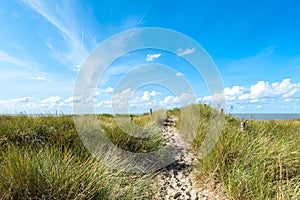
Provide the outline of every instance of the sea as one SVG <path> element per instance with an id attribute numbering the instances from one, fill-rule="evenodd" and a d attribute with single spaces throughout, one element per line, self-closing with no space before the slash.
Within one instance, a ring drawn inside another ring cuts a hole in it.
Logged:
<path id="1" fill-rule="evenodd" d="M 238 118 L 245 119 L 262 120 L 285 120 L 300 119 L 300 113 L 234 113 L 230 114 Z"/>

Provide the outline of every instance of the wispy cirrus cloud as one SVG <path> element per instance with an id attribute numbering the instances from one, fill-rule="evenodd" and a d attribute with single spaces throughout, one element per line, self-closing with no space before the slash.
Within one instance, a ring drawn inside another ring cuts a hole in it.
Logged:
<path id="1" fill-rule="evenodd" d="M 0 51 L 0 62 L 8 63 L 9 64 L 16 65 L 21 67 L 30 68 L 34 68 L 31 66 L 37 65 L 37 63 L 29 59 L 23 58 L 18 57 L 10 54 L 1 50 Z"/>
<path id="2" fill-rule="evenodd" d="M 28 55 L 20 55 L 16 53 L 18 55 L 14 55 L 6 52 L 0 49 L 0 61 L 1 73 L 6 75 L 1 76 L 1 78 L 12 81 L 12 78 L 21 79 L 25 78 L 39 80 L 44 80 L 46 79 L 40 75 L 42 75 L 46 74 L 43 72 L 41 72 L 41 65 Z M 16 80 L 13 81 L 16 82 Z"/>
<path id="3" fill-rule="evenodd" d="M 58 50 L 59 48 L 54 46 L 49 39 L 45 40 L 46 45 L 53 53 L 54 57 L 62 63 L 67 64 L 71 64 L 73 68 L 78 67 L 78 64 L 81 64 L 88 53 L 88 51 L 84 44 L 84 31 L 82 27 L 78 23 L 75 17 L 77 15 L 74 12 L 75 9 L 71 9 L 73 5 L 69 2 L 60 2 L 33 0 L 22 0 L 26 5 L 35 11 L 44 18 L 52 25 L 59 30 L 61 36 L 65 41 L 67 45 L 67 50 Z"/>
<path id="4" fill-rule="evenodd" d="M 3 62 L 14 64 L 19 65 L 24 65 L 24 64 L 23 60 L 22 60 L 11 55 L 5 52 L 0 50 L 0 61 Z"/>

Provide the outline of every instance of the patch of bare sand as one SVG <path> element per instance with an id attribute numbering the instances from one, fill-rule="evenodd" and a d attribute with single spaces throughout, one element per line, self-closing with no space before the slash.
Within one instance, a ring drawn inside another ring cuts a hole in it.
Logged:
<path id="1" fill-rule="evenodd" d="M 179 199 L 190 200 L 211 199 L 226 200 L 229 198 L 222 192 L 218 191 L 214 191 L 210 189 L 203 184 L 200 186 L 196 181 L 194 172 L 196 161 L 197 156 L 192 153 L 188 148 L 189 146 L 180 136 L 177 130 L 173 125 L 177 120 L 176 118 L 169 118 L 167 123 L 165 123 L 162 129 L 164 136 L 167 140 L 167 144 L 172 144 L 176 149 L 175 162 L 168 166 L 162 169 L 158 172 L 157 177 L 159 181 L 159 186 L 160 188 L 157 194 L 156 199 Z"/>

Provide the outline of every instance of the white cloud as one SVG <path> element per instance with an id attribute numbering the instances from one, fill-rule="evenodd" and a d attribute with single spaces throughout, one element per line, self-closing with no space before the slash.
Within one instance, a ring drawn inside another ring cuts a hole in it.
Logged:
<path id="1" fill-rule="evenodd" d="M 17 98 L 9 100 L 9 102 L 28 102 L 33 99 L 30 97 L 20 97 L 22 98 Z"/>
<path id="2" fill-rule="evenodd" d="M 108 93 L 113 92 L 113 88 L 112 87 L 108 87 L 102 91 L 106 92 L 104 93 Z"/>
<path id="3" fill-rule="evenodd" d="M 71 96 L 67 98 L 64 102 L 68 103 L 79 102 L 81 101 L 81 97 L 77 97 Z"/>
<path id="4" fill-rule="evenodd" d="M 242 100 L 249 97 L 246 96 L 248 95 L 247 92 L 249 92 L 249 89 L 246 88 L 241 86 L 234 86 L 231 88 L 227 88 L 229 87 L 224 88 L 224 92 L 226 96 L 225 96 L 227 101 L 232 101 L 238 99 Z"/>
<path id="5" fill-rule="evenodd" d="M 159 101 L 159 106 L 164 107 L 169 106 L 167 105 L 172 105 L 173 103 L 178 101 L 178 99 L 177 99 L 173 96 L 166 96 L 163 100 Z"/>
<path id="6" fill-rule="evenodd" d="M 280 82 L 276 82 L 270 83 L 266 81 L 258 81 L 256 84 L 252 85 L 248 88 L 240 86 L 234 86 L 231 88 L 228 87 L 224 88 L 225 97 L 226 101 L 234 103 L 256 103 L 266 101 L 271 99 L 276 100 L 292 101 L 297 99 L 296 95 L 300 90 L 300 83 L 291 83 L 290 79 L 285 79 Z M 202 101 L 207 102 L 211 101 L 211 96 L 207 96 L 203 98 L 202 97 Z"/>
<path id="7" fill-rule="evenodd" d="M 198 102 L 197 101 L 196 96 L 192 93 L 183 93 L 178 97 L 177 97 L 179 101 L 177 102 L 180 103 L 182 104 L 180 105 L 188 105 L 194 103 Z"/>
<path id="8" fill-rule="evenodd" d="M 11 102 L 27 102 L 31 100 L 33 98 L 29 97 L 24 97 L 20 98 L 12 99 Z"/>
<path id="9" fill-rule="evenodd" d="M 248 102 L 252 103 L 256 103 L 260 101 L 257 99 L 252 99 Z"/>
<path id="10" fill-rule="evenodd" d="M 139 99 L 142 101 L 149 101 L 151 97 L 154 97 L 161 94 L 161 93 L 154 91 L 148 92 L 150 91 L 144 91 L 143 96 Z"/>
<path id="11" fill-rule="evenodd" d="M 226 99 L 226 94 L 225 96 L 224 92 L 222 93 L 216 93 L 211 96 L 206 96 L 202 98 L 198 99 L 198 103 L 199 101 L 206 104 L 208 103 L 213 105 L 212 106 L 220 108 L 224 108 Z"/>
<path id="12" fill-rule="evenodd" d="M 97 108 L 111 108 L 112 106 L 112 102 L 108 100 L 104 100 L 102 101 L 101 101 L 98 103 L 96 105 Z"/>
<path id="13" fill-rule="evenodd" d="M 272 98 L 283 98 L 283 99 L 292 97 L 293 95 L 299 91 L 300 91 L 300 84 L 292 83 L 291 84 L 290 79 L 285 79 L 281 81 L 283 82 L 275 82 L 270 84 L 269 82 L 261 81 L 257 82 L 257 84 L 251 86 L 250 89 L 250 98 L 253 99 Z"/>
<path id="14" fill-rule="evenodd" d="M 224 92 L 228 95 L 234 96 L 236 95 L 245 94 L 248 90 L 247 88 L 240 86 L 234 86 L 231 88 L 226 87 L 224 90 Z"/>
<path id="15" fill-rule="evenodd" d="M 40 101 L 37 105 L 39 108 L 41 110 L 45 112 L 50 112 L 54 110 L 63 110 L 71 106 L 73 106 L 72 105 L 64 101 L 58 96 L 50 96 L 52 97 L 48 97 Z"/>
<path id="16" fill-rule="evenodd" d="M 150 99 L 150 95 L 149 91 L 144 91 L 143 96 L 141 98 L 142 101 L 149 101 Z"/>
<path id="17" fill-rule="evenodd" d="M 112 105 L 114 109 L 114 111 L 118 112 L 126 112 L 128 108 L 129 109 L 135 109 L 139 110 L 140 109 L 144 110 L 150 108 L 156 107 L 161 105 L 163 103 L 160 103 L 161 99 L 164 98 L 160 92 L 154 90 L 150 91 L 147 90 L 140 93 L 139 92 L 135 93 L 132 89 L 128 88 L 120 92 L 113 95 L 112 100 Z M 108 102 L 104 100 L 103 100 L 96 106 L 101 107 L 99 106 L 106 107 L 106 108 L 110 106 L 111 102 Z M 165 105 L 169 106 L 169 103 Z"/>
<path id="18" fill-rule="evenodd" d="M 128 88 L 124 90 L 119 93 L 115 94 L 114 94 L 112 98 L 113 106 L 117 108 L 124 108 L 128 107 L 129 101 L 133 93 L 132 89 Z"/>
<path id="19" fill-rule="evenodd" d="M 42 81 L 46 80 L 46 78 L 38 76 L 39 77 L 30 77 L 27 79 L 36 80 Z"/>
<path id="20" fill-rule="evenodd" d="M 249 110 L 254 109 L 269 109 L 271 105 L 278 105 L 278 109 L 287 105 L 292 106 L 290 110 L 294 109 L 300 100 L 300 83 L 294 83 L 289 79 L 285 79 L 280 82 L 274 82 L 260 81 L 248 87 L 239 86 L 227 87 L 224 90 L 226 100 L 229 105 L 234 105 L 235 108 Z M 95 101 L 91 103 L 95 103 L 95 107 L 100 110 L 106 109 L 110 110 L 114 105 L 115 112 L 122 111 L 127 111 L 127 109 L 135 109 L 138 111 L 158 107 L 168 109 L 180 106 L 184 106 L 191 103 L 195 103 L 196 99 L 192 93 L 183 93 L 177 96 L 164 94 L 154 90 L 147 90 L 140 93 L 135 93 L 132 89 L 128 88 L 118 93 L 113 95 L 112 101 L 110 100 L 111 94 L 106 94 L 110 97 L 105 96 L 101 99 L 94 100 L 95 93 L 91 93 L 90 97 Z M 41 112 L 50 113 L 56 110 L 70 110 L 71 104 L 78 101 L 82 102 L 81 97 L 70 96 L 64 100 L 58 96 L 51 96 L 35 102 L 31 97 L 23 97 L 6 100 L 0 100 L 0 112 L 13 112 L 18 113 L 22 111 L 37 113 Z M 209 96 L 198 99 L 204 103 L 215 103 L 211 101 L 212 97 Z M 214 94 L 213 98 L 217 101 L 223 98 L 222 94 Z"/>
<path id="21" fill-rule="evenodd" d="M 207 103 L 211 102 L 211 96 L 206 96 L 204 97 L 199 99 L 199 101 L 202 101 L 203 103 Z"/>
<path id="22" fill-rule="evenodd" d="M 236 99 L 237 97 L 237 99 L 242 101 L 245 100 L 249 99 L 250 94 L 246 93 L 247 94 L 242 94 L 239 96 L 231 96 L 231 97 L 228 95 L 226 95 L 226 99 L 230 101 L 232 101 Z M 249 101 L 251 102 L 258 102 L 254 99 L 253 99 L 251 100 Z"/>
<path id="23" fill-rule="evenodd" d="M 176 55 L 180 56 L 187 55 L 194 53 L 196 49 L 194 48 L 189 48 L 185 49 L 179 49 L 177 50 L 178 54 Z"/>
<path id="24" fill-rule="evenodd" d="M 150 62 L 160 57 L 162 55 L 160 54 L 148 54 L 146 60 L 148 62 Z"/>
<path id="25" fill-rule="evenodd" d="M 159 105 L 162 107 L 166 107 L 168 108 L 176 106 L 185 106 L 194 103 L 198 102 L 197 101 L 196 97 L 191 93 L 183 93 L 178 96 L 172 96 L 170 95 L 165 97 L 163 100 L 159 101 Z"/>
<path id="26" fill-rule="evenodd" d="M 155 96 L 161 95 L 161 93 L 156 91 L 151 91 L 150 94 L 150 96 L 154 97 Z"/>
<path id="27" fill-rule="evenodd" d="M 12 104 L 17 103 L 26 103 L 32 100 L 34 98 L 28 97 L 19 97 L 21 98 L 16 98 L 8 100 L 4 100 L 0 101 L 0 104 L 7 104 L 14 103 Z"/>
<path id="28" fill-rule="evenodd" d="M 52 96 L 47 98 L 46 98 L 40 101 L 40 103 L 54 103 L 52 104 L 62 102 L 62 99 L 60 97 L 56 96 Z"/>
<path id="29" fill-rule="evenodd" d="M 178 78 L 179 77 L 183 76 L 183 74 L 179 72 L 175 72 L 177 73 L 175 74 Z"/>
<path id="30" fill-rule="evenodd" d="M 46 78 L 42 77 L 36 77 L 36 80 L 46 80 Z"/>

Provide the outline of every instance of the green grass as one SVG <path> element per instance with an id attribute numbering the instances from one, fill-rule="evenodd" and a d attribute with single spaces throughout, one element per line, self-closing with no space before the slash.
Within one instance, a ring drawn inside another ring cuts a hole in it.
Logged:
<path id="1" fill-rule="evenodd" d="M 135 116 L 132 122 L 129 116 L 127 116 L 115 119 L 120 122 L 119 124 L 115 123 L 114 119 L 112 117 L 108 120 L 101 120 L 101 126 L 105 134 L 110 141 L 117 146 L 122 149 L 128 151 L 136 153 L 144 153 L 154 151 L 160 149 L 164 145 L 164 141 L 159 127 L 155 122 L 150 119 L 148 115 L 144 115 L 139 117 Z"/>
<path id="2" fill-rule="evenodd" d="M 213 186 L 220 182 L 232 199 L 300 199 L 300 120 L 295 120 L 277 121 L 273 120 L 269 121 L 260 121 L 248 120 L 246 123 L 246 130 L 242 132 L 240 129 L 240 124 L 241 120 L 234 118 L 226 114 L 223 128 L 220 137 L 212 151 L 205 157 L 199 160 L 198 167 L 198 179 L 204 182 L 208 181 Z M 179 127 L 182 133 L 186 135 L 195 127 L 190 125 L 199 122 L 197 128 L 197 133 L 192 143 L 195 152 L 199 149 L 204 139 L 210 125 L 212 109 L 201 105 L 194 105 L 186 108 L 189 118 L 181 117 L 186 123 L 180 123 L 182 127 Z M 197 109 L 201 112 L 199 118 L 192 117 Z"/>
<path id="3" fill-rule="evenodd" d="M 2 159 L 0 167 L 0 177 L 1 181 L 0 188 L 0 199 L 116 199 L 135 199 L 148 196 L 144 191 L 150 191 L 146 184 L 148 180 L 145 178 L 134 178 L 109 169 L 96 160 L 91 157 L 84 159 L 75 156 L 68 150 L 61 151 L 61 149 L 56 147 L 47 147 L 43 148 L 38 151 L 29 147 L 23 148 L 19 148 L 9 144 L 6 151 L 1 155 Z"/>
<path id="4" fill-rule="evenodd" d="M 76 131 L 72 116 L 59 116 L 55 117 L 51 116 L 30 117 L 24 116 L 0 116 L 0 199 L 150 199 L 154 192 L 151 175 L 135 175 L 123 173 L 122 169 L 118 170 L 114 170 L 102 164 L 97 159 L 90 155 L 84 147 Z M 99 122 L 106 130 L 104 134 L 119 146 L 129 150 L 145 152 L 154 149 L 158 144 L 162 144 L 161 137 L 158 137 L 157 133 L 150 139 L 144 139 L 140 140 L 134 137 L 125 134 L 114 122 L 112 116 L 108 115 L 98 115 Z M 150 126 L 144 129 L 149 132 Z M 115 158 L 108 158 L 112 160 Z"/>
<path id="5" fill-rule="evenodd" d="M 88 152 L 83 145 L 75 128 L 73 116 L 41 116 L 37 117 L 17 116 L 0 116 L 0 199 L 152 199 L 156 192 L 155 181 L 151 174 L 145 175 L 136 175 L 123 173 L 122 170 L 114 170 L 101 163 Z M 245 132 L 240 130 L 240 120 L 228 115 L 224 115 L 224 124 L 220 136 L 211 152 L 204 158 L 198 160 L 197 169 L 197 177 L 200 181 L 208 183 L 213 187 L 217 184 L 223 187 L 231 199 L 300 199 L 300 120 L 266 121 L 247 120 Z M 164 145 L 164 141 L 157 125 L 167 116 L 176 116 L 180 119 L 176 125 L 184 136 L 191 144 L 191 149 L 197 153 L 211 125 L 211 118 L 216 111 L 209 106 L 199 105 L 193 105 L 188 107 L 166 111 L 154 112 L 152 118 L 147 114 L 132 117 L 125 115 L 119 116 L 122 123 L 121 128 L 117 125 L 113 116 L 106 114 L 96 116 L 107 138 L 118 147 L 131 152 L 150 152 L 159 149 Z M 146 138 L 136 138 L 136 134 Z M 111 156 L 105 159 L 115 160 Z"/>

